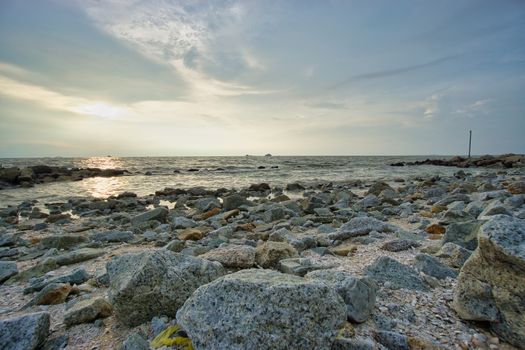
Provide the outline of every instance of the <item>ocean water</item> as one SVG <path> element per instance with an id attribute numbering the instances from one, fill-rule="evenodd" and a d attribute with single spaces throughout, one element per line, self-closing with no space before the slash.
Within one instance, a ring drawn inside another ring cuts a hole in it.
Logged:
<path id="1" fill-rule="evenodd" d="M 166 187 L 179 188 L 187 188 L 201 186 L 211 189 L 224 188 L 242 188 L 254 183 L 266 182 L 273 186 L 284 186 L 288 183 L 297 182 L 306 184 L 321 182 L 342 183 L 358 179 L 365 180 L 390 180 L 397 177 L 436 175 L 450 175 L 460 169 L 451 167 L 417 166 L 393 167 L 389 165 L 394 162 L 423 160 L 429 158 L 446 158 L 446 156 L 274 156 L 270 157 L 258 156 L 246 156 L 244 157 L 101 157 L 79 158 L 26 158 L 0 159 L 0 164 L 5 167 L 10 166 L 24 167 L 32 165 L 43 164 L 51 166 L 113 168 L 126 169 L 130 173 L 124 176 L 108 178 L 95 177 L 75 182 L 60 182 L 36 185 L 31 188 L 23 188 L 0 190 L 0 207 L 18 204 L 23 201 L 35 199 L 42 203 L 56 202 L 79 196 L 84 197 L 89 196 L 102 198 L 128 191 L 134 192 L 141 196 L 149 194 Z M 476 172 L 482 169 L 472 169 L 468 172 Z M 190 169 L 200 169 L 195 172 L 187 171 Z"/>

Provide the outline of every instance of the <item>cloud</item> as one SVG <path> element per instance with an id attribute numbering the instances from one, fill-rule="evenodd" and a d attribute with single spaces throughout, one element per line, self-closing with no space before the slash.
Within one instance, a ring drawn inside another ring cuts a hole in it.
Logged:
<path id="1" fill-rule="evenodd" d="M 247 85 L 232 81 L 220 79 L 207 72 L 204 66 L 211 63 L 219 67 L 225 62 L 215 62 L 214 42 L 220 34 L 243 33 L 238 27 L 245 17 L 246 10 L 243 2 L 228 1 L 211 3 L 188 0 L 172 2 L 159 0 L 126 2 L 117 0 L 101 2 L 95 0 L 78 1 L 79 7 L 83 9 L 99 28 L 116 38 L 123 41 L 146 57 L 174 68 L 190 87 L 188 93 L 190 98 L 197 98 L 210 95 L 219 96 L 235 96 L 251 94 L 267 94 L 273 91 L 255 89 Z M 265 65 L 247 47 L 228 47 L 240 58 L 248 69 L 263 70 Z"/>
<path id="2" fill-rule="evenodd" d="M 453 60 L 459 57 L 459 55 L 452 55 L 439 58 L 428 62 L 417 64 L 396 68 L 362 74 L 355 75 L 348 78 L 327 88 L 331 90 L 343 87 L 346 85 L 356 82 L 374 79 L 376 79 L 394 76 L 430 67 L 438 65 L 448 61 Z"/>
<path id="3" fill-rule="evenodd" d="M 490 109 L 490 105 L 491 99 L 481 99 L 469 104 L 465 105 L 455 110 L 455 114 L 462 117 L 473 118 L 477 115 L 482 114 L 488 114 Z"/>

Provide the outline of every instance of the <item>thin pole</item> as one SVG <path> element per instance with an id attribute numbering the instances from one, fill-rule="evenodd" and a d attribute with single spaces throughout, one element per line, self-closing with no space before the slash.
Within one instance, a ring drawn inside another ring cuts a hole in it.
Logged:
<path id="1" fill-rule="evenodd" d="M 469 130 L 469 145 L 468 158 L 472 157 L 471 156 L 471 144 L 472 134 L 472 130 Z"/>

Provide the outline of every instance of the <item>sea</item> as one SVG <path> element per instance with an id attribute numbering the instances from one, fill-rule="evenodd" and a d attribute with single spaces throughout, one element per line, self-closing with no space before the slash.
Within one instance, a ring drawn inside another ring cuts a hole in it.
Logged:
<path id="1" fill-rule="evenodd" d="M 283 186 L 295 182 L 306 184 L 329 182 L 336 184 L 359 180 L 390 180 L 401 177 L 437 175 L 451 175 L 461 169 L 452 167 L 442 167 L 429 165 L 394 167 L 389 164 L 399 162 L 410 162 L 428 159 L 445 159 L 451 156 L 247 156 L 238 157 L 95 157 L 73 158 L 54 157 L 48 158 L 0 158 L 0 164 L 4 167 L 23 167 L 40 164 L 73 168 L 85 168 L 92 167 L 105 169 L 109 168 L 126 169 L 129 173 L 123 176 L 107 178 L 98 177 L 85 179 L 81 181 L 38 184 L 30 188 L 17 188 L 0 190 L 0 207 L 19 204 L 27 200 L 36 200 L 40 203 L 48 203 L 65 201 L 72 197 L 88 197 L 105 198 L 127 191 L 133 192 L 140 196 L 151 194 L 158 190 L 168 187 L 185 189 L 200 186 L 210 189 L 225 188 L 234 188 L 239 189 L 257 183 L 267 182 L 272 186 Z M 487 170 L 469 168 L 469 172 L 473 173 Z"/>

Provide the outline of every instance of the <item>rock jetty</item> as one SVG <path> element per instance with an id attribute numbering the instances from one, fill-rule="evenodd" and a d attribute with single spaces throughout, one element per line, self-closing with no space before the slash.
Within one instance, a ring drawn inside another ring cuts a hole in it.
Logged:
<path id="1" fill-rule="evenodd" d="M 392 166 L 402 166 L 425 165 L 448 166 L 463 168 L 476 167 L 503 168 L 516 168 L 525 167 L 525 155 L 508 154 L 498 156 L 488 155 L 476 157 L 470 157 L 472 158 L 458 156 L 447 159 L 427 159 L 422 161 L 408 162 L 398 162 L 390 164 Z"/>

